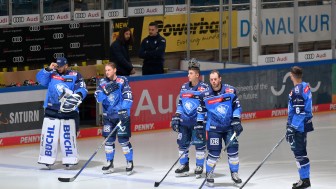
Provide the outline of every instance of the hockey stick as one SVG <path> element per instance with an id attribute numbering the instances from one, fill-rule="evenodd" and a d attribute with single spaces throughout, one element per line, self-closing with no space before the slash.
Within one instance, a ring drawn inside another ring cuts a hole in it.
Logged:
<path id="1" fill-rule="evenodd" d="M 121 123 L 121 121 L 119 121 L 119 122 L 116 126 L 105 139 L 92 155 L 89 159 L 79 171 L 74 177 L 70 178 L 64 178 L 60 177 L 57 179 L 61 182 L 73 182 L 83 170 L 89 163 L 93 158 L 106 142 L 119 127 L 120 129 Z"/>
<path id="2" fill-rule="evenodd" d="M 183 152 L 171 167 L 165 175 L 159 182 L 155 182 L 154 185 L 154 187 L 158 187 L 163 181 L 175 165 L 176 165 L 183 155 L 185 155 L 185 154 L 189 149 L 192 144 L 193 146 L 193 142 L 192 141 L 184 152 L 183 150 Z"/>
<path id="3" fill-rule="evenodd" d="M 248 178 L 239 189 L 242 189 L 252 177 L 264 163 L 275 150 L 282 142 L 286 136 L 287 135 L 284 135 L 279 142 L 275 145 L 271 151 L 264 159 L 255 170 Z"/>
<path id="4" fill-rule="evenodd" d="M 206 175 L 206 176 L 199 188 L 200 189 L 203 187 L 207 179 L 211 172 L 212 174 L 218 162 L 221 158 L 220 156 L 216 161 L 214 165 L 210 171 L 208 175 Z M 226 145 L 222 152 L 225 152 L 226 151 L 228 147 L 236 136 L 236 132 L 234 132 L 234 133 L 230 139 L 228 143 L 227 145 L 226 143 Z"/>

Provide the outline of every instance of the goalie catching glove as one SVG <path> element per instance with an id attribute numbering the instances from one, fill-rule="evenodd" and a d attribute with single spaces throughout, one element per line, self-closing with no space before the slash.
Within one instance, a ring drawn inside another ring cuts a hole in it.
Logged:
<path id="1" fill-rule="evenodd" d="M 78 94 L 71 94 L 71 95 L 67 97 L 63 100 L 61 101 L 60 110 L 62 112 L 66 113 L 71 112 L 76 110 L 78 106 L 82 103 L 82 97 Z"/>

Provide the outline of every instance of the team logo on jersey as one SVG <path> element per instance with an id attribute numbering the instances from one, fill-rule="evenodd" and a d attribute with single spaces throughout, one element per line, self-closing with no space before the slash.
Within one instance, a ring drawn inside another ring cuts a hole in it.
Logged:
<path id="1" fill-rule="evenodd" d="M 201 92 L 205 91 L 207 89 L 201 86 L 199 86 L 197 90 Z"/>
<path id="2" fill-rule="evenodd" d="M 311 88 L 307 85 L 304 90 L 304 93 L 307 93 L 310 89 Z"/>
<path id="3" fill-rule="evenodd" d="M 230 88 L 226 88 L 225 91 L 227 93 L 234 93 L 234 89 Z"/>
<path id="4" fill-rule="evenodd" d="M 187 114 L 189 114 L 193 112 L 198 106 L 198 104 L 197 104 L 193 101 L 189 100 L 183 104 L 185 105 L 183 106 Z"/>
<path id="5" fill-rule="evenodd" d="M 59 96 L 61 94 L 65 91 L 71 91 L 68 86 L 62 83 L 58 83 L 58 85 L 57 83 L 55 87 Z"/>
<path id="6" fill-rule="evenodd" d="M 222 104 L 218 106 L 217 105 L 216 110 L 219 114 L 224 116 L 225 117 L 227 113 L 228 107 L 227 105 Z"/>

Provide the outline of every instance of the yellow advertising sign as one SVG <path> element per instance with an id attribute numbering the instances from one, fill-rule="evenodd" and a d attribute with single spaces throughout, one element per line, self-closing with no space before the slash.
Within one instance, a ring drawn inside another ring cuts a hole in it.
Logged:
<path id="1" fill-rule="evenodd" d="M 149 23 L 154 21 L 159 24 L 159 31 L 162 36 L 166 38 L 167 45 L 166 48 L 166 52 L 187 51 L 187 15 L 166 15 L 164 16 L 150 16 L 144 17 L 143 28 L 141 39 L 142 39 L 148 36 L 148 27 Z M 191 14 L 190 33 L 190 46 L 191 50 L 202 50 L 219 49 L 219 12 L 208 12 L 206 13 L 197 13 Z M 237 47 L 237 11 L 232 11 L 232 36 L 228 36 L 228 12 L 224 12 L 223 17 L 223 35 L 222 42 L 223 48 L 228 48 L 228 37 L 231 37 L 232 43 L 233 48 Z"/>

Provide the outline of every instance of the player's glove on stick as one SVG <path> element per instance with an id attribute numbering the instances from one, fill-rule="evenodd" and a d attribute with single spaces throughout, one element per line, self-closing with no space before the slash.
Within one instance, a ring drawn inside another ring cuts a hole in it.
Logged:
<path id="1" fill-rule="evenodd" d="M 239 136 L 243 130 L 243 128 L 241 124 L 241 122 L 239 118 L 233 118 L 232 123 L 231 121 L 231 125 L 233 129 L 236 133 L 237 136 Z"/>
<path id="2" fill-rule="evenodd" d="M 201 121 L 198 121 L 196 125 L 194 127 L 195 132 L 196 136 L 199 140 L 204 141 L 204 137 L 203 137 L 205 132 L 204 125 L 205 124 Z"/>
<path id="3" fill-rule="evenodd" d="M 179 132 L 180 122 L 181 124 L 181 118 L 180 117 L 175 115 L 175 116 L 172 117 L 171 126 L 173 130 L 173 131 L 178 132 Z"/>

